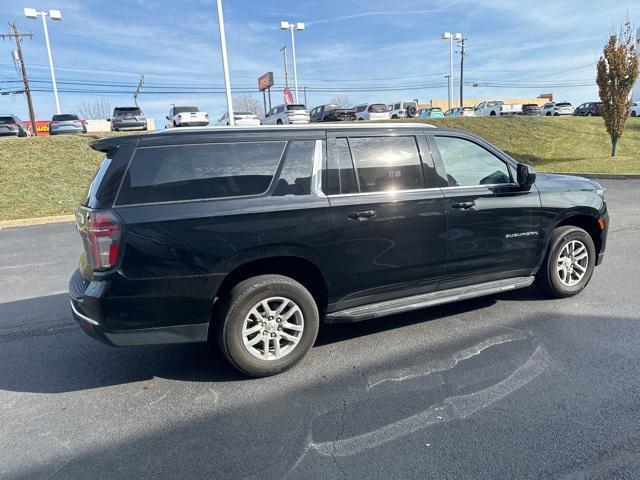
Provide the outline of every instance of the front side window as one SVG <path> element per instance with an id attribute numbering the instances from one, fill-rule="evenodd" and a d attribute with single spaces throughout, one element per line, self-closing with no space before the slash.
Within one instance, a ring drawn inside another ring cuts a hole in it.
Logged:
<path id="1" fill-rule="evenodd" d="M 447 177 L 449 186 L 468 186 L 487 185 L 511 183 L 511 179 L 508 167 L 503 161 L 482 147 L 468 140 L 454 137 L 436 136 L 435 138 Z"/>
<path id="2" fill-rule="evenodd" d="M 117 201 L 118 205 L 147 203 L 255 195 L 264 193 L 271 183 L 281 158 L 286 142 L 248 142 L 244 143 L 223 143 L 153 147 L 144 147 L 137 150 L 125 175 Z"/>
<path id="3" fill-rule="evenodd" d="M 401 137 L 366 137 L 350 138 L 349 143 L 358 181 L 360 192 L 372 192 L 402 190 L 424 188 L 424 182 L 420 157 L 415 137 L 411 136 L 403 136 Z"/>

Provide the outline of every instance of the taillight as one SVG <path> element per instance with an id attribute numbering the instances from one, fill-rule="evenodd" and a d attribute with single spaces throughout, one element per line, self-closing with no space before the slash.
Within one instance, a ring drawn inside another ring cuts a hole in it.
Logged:
<path id="1" fill-rule="evenodd" d="M 121 232 L 121 228 L 117 218 L 113 212 L 109 210 L 103 210 L 99 211 L 91 211 L 87 216 L 85 225 L 80 232 L 84 237 L 84 243 L 86 255 L 93 270 L 106 270 L 114 267 L 117 261 L 120 246 Z"/>
<path id="2" fill-rule="evenodd" d="M 208 113 L 205 113 L 205 119 L 207 119 L 208 121 L 209 117 Z"/>
<path id="3" fill-rule="evenodd" d="M 179 122 L 182 118 L 183 117 L 179 114 L 177 117 L 177 118 Z"/>

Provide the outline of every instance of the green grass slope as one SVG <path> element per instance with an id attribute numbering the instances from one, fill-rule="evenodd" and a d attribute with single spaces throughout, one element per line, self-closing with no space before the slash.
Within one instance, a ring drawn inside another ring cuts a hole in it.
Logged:
<path id="1" fill-rule="evenodd" d="M 425 122 L 438 126 L 464 129 L 480 135 L 518 160 L 533 164 L 539 171 L 618 173 L 640 173 L 640 118 L 630 118 L 624 135 L 619 144 L 618 157 L 611 160 L 609 139 L 600 118 L 540 118 L 500 117 L 496 118 L 454 118 L 432 119 Z M 0 220 L 6 220 L 69 214 L 73 212 L 104 155 L 89 148 L 89 143 L 96 137 L 88 136 L 63 136 L 28 138 L 0 138 Z"/>

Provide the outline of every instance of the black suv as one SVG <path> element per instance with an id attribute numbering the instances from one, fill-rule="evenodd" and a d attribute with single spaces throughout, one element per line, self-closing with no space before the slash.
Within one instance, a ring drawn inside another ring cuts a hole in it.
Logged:
<path id="1" fill-rule="evenodd" d="M 602 102 L 588 102 L 580 105 L 574 110 L 574 116 L 601 116 Z"/>
<path id="2" fill-rule="evenodd" d="M 335 104 L 329 104 L 316 107 L 310 111 L 310 122 L 321 122 L 344 121 L 352 121 L 356 120 L 355 108 L 341 108 Z"/>
<path id="3" fill-rule="evenodd" d="M 113 346 L 206 341 L 214 337 L 231 363 L 247 374 L 261 376 L 280 373 L 298 362 L 314 343 L 321 322 L 353 322 L 529 286 L 535 282 L 552 296 L 573 296 L 585 288 L 604 253 L 609 219 L 600 184 L 580 177 L 538 174 L 476 136 L 456 130 L 429 128 L 425 124 L 315 125 L 298 127 L 196 128 L 97 140 L 91 147 L 107 154 L 77 212 L 77 226 L 85 246 L 78 269 L 70 280 L 71 306 L 76 319 L 88 334 Z"/>

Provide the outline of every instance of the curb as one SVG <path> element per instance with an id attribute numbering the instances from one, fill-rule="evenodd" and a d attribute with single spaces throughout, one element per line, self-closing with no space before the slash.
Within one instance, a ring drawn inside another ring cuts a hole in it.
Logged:
<path id="1" fill-rule="evenodd" d="M 33 218 L 10 220 L 6 220 L 0 221 L 0 230 L 8 228 L 31 226 L 57 223 L 70 222 L 75 220 L 74 215 L 61 215 L 59 216 L 39 217 Z"/>
<path id="2" fill-rule="evenodd" d="M 636 179 L 640 179 L 640 174 L 622 174 L 600 173 L 588 173 L 566 172 L 550 172 L 542 171 L 539 173 L 545 173 L 562 175 L 566 175 L 579 176 L 591 179 L 606 179 L 617 180 Z"/>

